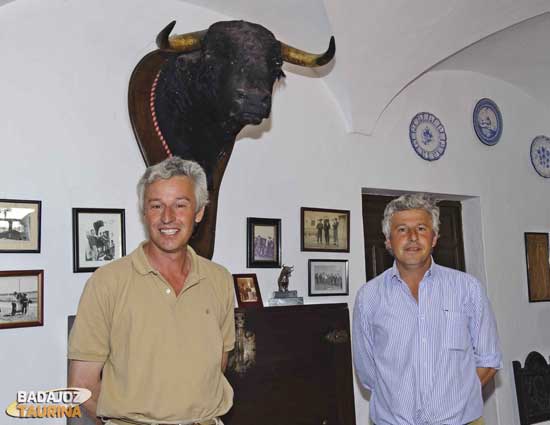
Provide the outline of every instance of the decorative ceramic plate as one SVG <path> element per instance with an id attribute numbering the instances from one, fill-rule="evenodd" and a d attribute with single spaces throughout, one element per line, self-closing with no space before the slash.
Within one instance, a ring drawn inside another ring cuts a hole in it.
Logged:
<path id="1" fill-rule="evenodd" d="M 414 116 L 410 124 L 409 131 L 409 135 L 410 141 L 416 153 L 422 158 L 429 161 L 433 161 L 438 159 L 444 154 L 447 144 L 447 137 L 444 126 L 439 119 L 432 114 L 427 112 L 421 112 Z"/>
<path id="2" fill-rule="evenodd" d="M 532 164 L 538 174 L 545 178 L 550 178 L 550 138 L 541 135 L 534 138 L 531 145 L 530 154 Z"/>
<path id="3" fill-rule="evenodd" d="M 473 115 L 473 124 L 475 132 L 480 141 L 485 144 L 491 146 L 497 144 L 502 134 L 503 123 L 502 120 L 502 116 L 498 107 L 491 99 L 483 98 L 476 103 Z"/>

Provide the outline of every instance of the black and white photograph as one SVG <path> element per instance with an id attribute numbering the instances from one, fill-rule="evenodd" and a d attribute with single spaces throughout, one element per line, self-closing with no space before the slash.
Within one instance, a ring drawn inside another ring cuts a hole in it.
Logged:
<path id="1" fill-rule="evenodd" d="M 308 292 L 309 296 L 322 296 L 349 295 L 348 260 L 320 259 L 310 259 L 308 262 Z"/>
<path id="2" fill-rule="evenodd" d="M 125 244 L 125 209 L 73 208 L 73 272 L 93 272 L 99 267 L 108 263 L 125 255 L 126 251 Z"/>
<path id="3" fill-rule="evenodd" d="M 281 265 L 281 219 L 247 217 L 247 267 L 252 268 L 279 268 Z"/>
<path id="4" fill-rule="evenodd" d="M 350 210 L 344 210 L 326 209 L 301 207 L 301 251 L 341 252 L 349 252 L 350 214 Z"/>
<path id="5" fill-rule="evenodd" d="M 41 201 L 29 200 L 0 199 L 0 252 L 25 253 L 39 253 L 40 249 Z"/>
<path id="6" fill-rule="evenodd" d="M 22 270 L 20 271 L 0 271 L 0 328 L 11 328 L 37 326 L 43 326 L 43 270 Z"/>

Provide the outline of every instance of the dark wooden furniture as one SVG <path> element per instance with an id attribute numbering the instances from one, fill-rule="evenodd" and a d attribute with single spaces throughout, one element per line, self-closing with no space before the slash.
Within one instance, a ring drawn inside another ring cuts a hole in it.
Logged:
<path id="1" fill-rule="evenodd" d="M 259 309 L 235 309 L 236 327 L 236 345 L 230 356 L 226 374 L 235 392 L 233 408 L 222 418 L 225 425 L 355 425 L 355 415 L 350 343 L 349 312 L 346 303 L 273 307 Z M 89 425 L 93 423 L 87 416 L 68 420 L 68 425 Z M 69 316 L 69 331 L 75 317 Z"/>
<path id="2" fill-rule="evenodd" d="M 227 425 L 306 425 L 355 425 L 355 416 L 350 344 L 349 315 L 347 304 L 314 305 L 274 307 L 259 309 L 236 309 L 237 340 L 235 349 L 230 357 L 228 369 L 226 374 L 235 391 L 234 406 L 222 420 Z"/>
<path id="3" fill-rule="evenodd" d="M 513 361 L 513 367 L 516 390 L 520 420 L 520 425 L 528 425 L 550 420 L 550 366 L 539 352 L 533 351 L 528 354 L 523 368 L 519 361 Z"/>

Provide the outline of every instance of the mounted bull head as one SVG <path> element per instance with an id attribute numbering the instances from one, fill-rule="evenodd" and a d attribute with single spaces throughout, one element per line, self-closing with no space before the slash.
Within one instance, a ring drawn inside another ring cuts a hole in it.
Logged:
<path id="1" fill-rule="evenodd" d="M 210 204 L 191 244 L 201 255 L 211 259 L 213 252 L 218 192 L 237 134 L 247 124 L 257 125 L 270 115 L 273 83 L 284 75 L 281 69 L 283 61 L 302 66 L 313 67 L 324 65 L 333 58 L 335 51 L 334 37 L 330 42 L 328 50 L 320 55 L 308 53 L 279 42 L 270 31 L 259 25 L 242 21 L 215 22 L 208 30 L 173 36 L 169 36 L 176 22 L 171 23 L 157 35 L 157 44 L 160 50 L 152 52 L 142 59 L 134 71 L 130 81 L 129 98 L 130 116 L 136 136 L 146 163 L 150 165 L 172 155 L 199 162 L 207 172 L 210 197 Z"/>

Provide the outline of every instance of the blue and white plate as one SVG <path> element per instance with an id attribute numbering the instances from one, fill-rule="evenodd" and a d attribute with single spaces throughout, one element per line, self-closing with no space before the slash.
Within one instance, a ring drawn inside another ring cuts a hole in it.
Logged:
<path id="1" fill-rule="evenodd" d="M 491 99 L 483 98 L 476 103 L 473 115 L 473 124 L 475 132 L 480 141 L 485 144 L 491 146 L 497 144 L 502 134 L 503 125 L 502 116 L 498 107 Z"/>
<path id="2" fill-rule="evenodd" d="M 530 155 L 532 164 L 537 173 L 541 176 L 545 178 L 550 178 L 550 138 L 541 135 L 534 138 L 531 144 Z"/>
<path id="3" fill-rule="evenodd" d="M 439 159 L 444 154 L 447 144 L 447 137 L 444 126 L 439 119 L 432 114 L 427 112 L 421 112 L 414 116 L 410 123 L 409 132 L 410 141 L 416 153 L 422 158 L 428 161 L 433 161 Z"/>

